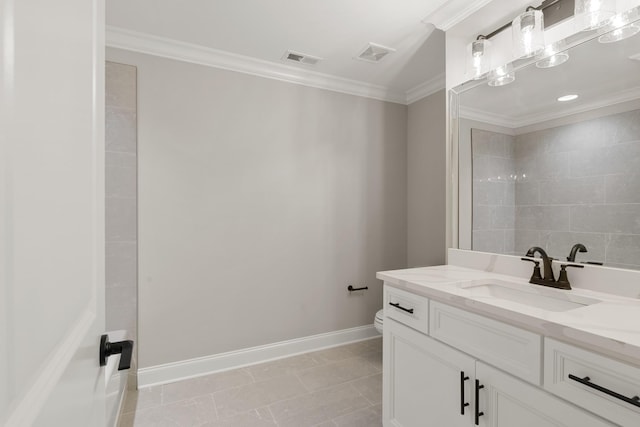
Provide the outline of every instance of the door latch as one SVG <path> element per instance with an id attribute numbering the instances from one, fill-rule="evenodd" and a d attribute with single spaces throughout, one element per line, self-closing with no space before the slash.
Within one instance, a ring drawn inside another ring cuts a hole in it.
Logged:
<path id="1" fill-rule="evenodd" d="M 99 358 L 100 366 L 105 366 L 107 362 L 108 357 L 115 354 L 121 354 L 118 370 L 125 370 L 130 368 L 133 351 L 134 342 L 130 340 L 115 342 L 111 343 L 107 334 L 102 334 L 101 339 L 99 353 Z"/>

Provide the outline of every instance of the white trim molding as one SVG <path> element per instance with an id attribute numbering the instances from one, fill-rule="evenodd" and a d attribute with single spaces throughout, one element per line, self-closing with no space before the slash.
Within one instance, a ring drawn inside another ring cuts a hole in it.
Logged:
<path id="1" fill-rule="evenodd" d="M 266 78 L 363 97 L 407 105 L 406 94 L 386 87 L 298 68 L 288 65 L 254 58 L 216 49 L 124 29 L 119 27 L 107 26 L 106 37 L 106 45 L 110 47 L 132 51 L 217 68 L 243 73 Z"/>
<path id="2" fill-rule="evenodd" d="M 476 109 L 467 107 L 460 107 L 460 117 L 516 130 L 515 134 L 519 134 L 544 129 L 549 127 L 560 126 L 555 121 L 562 118 L 594 111 L 601 110 L 591 118 L 599 117 L 637 109 L 640 103 L 640 86 L 615 93 L 605 98 L 585 104 L 577 105 L 571 108 L 567 108 L 562 111 L 518 116 L 509 116 L 490 113 Z"/>
<path id="3" fill-rule="evenodd" d="M 494 0 L 476 0 L 472 1 L 466 0 L 449 0 L 433 12 L 423 19 L 423 22 L 433 24 L 437 28 L 446 32 L 447 31 L 473 14 L 489 3 Z"/>
<path id="4" fill-rule="evenodd" d="M 414 87 L 406 92 L 406 98 L 407 104 L 411 104 L 435 93 L 445 88 L 445 73 L 443 73 L 425 82 Z"/>
<path id="5" fill-rule="evenodd" d="M 311 336 L 219 354 L 170 363 L 151 367 L 138 369 L 138 388 L 140 389 L 205 375 L 292 356 L 303 353 L 370 339 L 380 336 L 372 325 L 359 327 Z"/>
<path id="6" fill-rule="evenodd" d="M 507 117 L 499 114 L 490 113 L 485 111 L 469 107 L 460 106 L 459 117 L 465 119 L 473 120 L 475 121 L 503 127 L 511 129 L 518 127 L 514 125 L 515 120 L 511 120 Z"/>

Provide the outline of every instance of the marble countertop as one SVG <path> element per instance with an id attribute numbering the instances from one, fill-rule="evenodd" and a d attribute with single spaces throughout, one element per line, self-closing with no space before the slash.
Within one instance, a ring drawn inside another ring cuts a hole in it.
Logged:
<path id="1" fill-rule="evenodd" d="M 539 334 L 573 344 L 640 367 L 640 300 L 583 289 L 574 289 L 567 291 L 529 284 L 527 279 L 451 265 L 440 266 L 378 272 L 377 278 L 394 287 L 520 327 Z M 474 285 L 480 285 L 485 283 L 495 283 L 509 287 L 520 288 L 534 297 L 540 296 L 556 298 L 560 300 L 582 302 L 597 299 L 595 303 L 563 311 L 552 311 L 488 295 L 477 291 Z"/>

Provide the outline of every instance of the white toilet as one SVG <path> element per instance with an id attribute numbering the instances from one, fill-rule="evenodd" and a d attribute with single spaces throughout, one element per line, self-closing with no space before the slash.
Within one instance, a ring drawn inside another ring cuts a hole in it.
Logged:
<path id="1" fill-rule="evenodd" d="M 383 333 L 384 310 L 384 309 L 378 310 L 375 316 L 374 325 L 377 331 L 381 334 Z"/>

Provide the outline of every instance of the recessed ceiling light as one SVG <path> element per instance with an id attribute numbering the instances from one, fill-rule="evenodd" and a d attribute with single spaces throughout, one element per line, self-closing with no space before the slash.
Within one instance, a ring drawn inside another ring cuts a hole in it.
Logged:
<path id="1" fill-rule="evenodd" d="M 578 95 L 576 94 L 571 94 L 569 95 L 562 96 L 558 98 L 557 97 L 557 101 L 562 102 L 566 102 L 574 100 L 578 98 Z"/>

